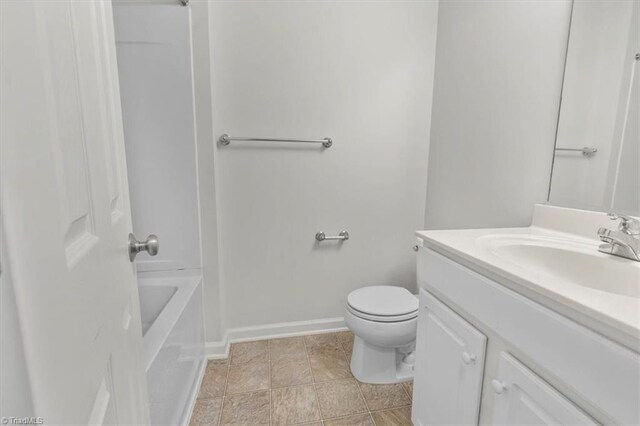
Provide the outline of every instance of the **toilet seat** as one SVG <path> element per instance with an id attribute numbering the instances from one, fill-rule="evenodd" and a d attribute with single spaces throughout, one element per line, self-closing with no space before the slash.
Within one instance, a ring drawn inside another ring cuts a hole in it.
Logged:
<path id="1" fill-rule="evenodd" d="M 355 316 L 366 320 L 378 322 L 393 322 L 408 321 L 418 316 L 418 299 L 406 289 L 402 287 L 386 286 L 370 286 L 355 290 L 348 295 L 347 300 L 347 310 Z"/>
<path id="2" fill-rule="evenodd" d="M 407 321 L 415 318 L 419 315 L 417 311 L 403 315 L 397 316 L 382 316 L 369 314 L 361 312 L 355 309 L 349 305 L 347 305 L 347 309 L 350 313 L 359 318 L 370 321 L 375 322 L 380 322 L 384 323 L 391 322 L 398 322 Z"/>

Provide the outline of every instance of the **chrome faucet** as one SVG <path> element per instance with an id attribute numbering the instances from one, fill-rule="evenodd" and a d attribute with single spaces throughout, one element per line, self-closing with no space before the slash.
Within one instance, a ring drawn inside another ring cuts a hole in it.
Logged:
<path id="1" fill-rule="evenodd" d="M 607 214 L 611 220 L 616 220 L 620 219 L 618 230 L 612 230 L 602 227 L 598 231 L 598 235 L 601 241 L 605 243 L 599 246 L 599 251 L 605 253 L 622 257 L 640 262 L 640 221 L 631 217 L 612 213 Z"/>

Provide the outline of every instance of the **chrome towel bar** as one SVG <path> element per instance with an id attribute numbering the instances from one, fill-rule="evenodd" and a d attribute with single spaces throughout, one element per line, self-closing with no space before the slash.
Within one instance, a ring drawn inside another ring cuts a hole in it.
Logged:
<path id="1" fill-rule="evenodd" d="M 218 139 L 219 143 L 223 146 L 227 146 L 233 141 L 247 141 L 270 142 L 288 142 L 311 143 L 317 143 L 321 144 L 326 148 L 332 147 L 332 139 L 328 137 L 321 139 L 299 139 L 277 138 L 269 138 L 247 137 L 232 137 L 227 134 L 223 134 Z"/>
<path id="2" fill-rule="evenodd" d="M 315 238 L 317 241 L 334 240 L 338 240 L 345 241 L 349 239 L 349 233 L 346 231 L 342 231 L 337 235 L 339 236 L 326 236 L 326 234 L 325 233 L 321 231 L 316 233 Z"/>
<path id="3" fill-rule="evenodd" d="M 594 148 L 585 147 L 581 148 L 555 148 L 555 151 L 566 151 L 581 152 L 583 156 L 587 156 L 588 157 L 592 156 L 597 152 L 597 148 Z"/>

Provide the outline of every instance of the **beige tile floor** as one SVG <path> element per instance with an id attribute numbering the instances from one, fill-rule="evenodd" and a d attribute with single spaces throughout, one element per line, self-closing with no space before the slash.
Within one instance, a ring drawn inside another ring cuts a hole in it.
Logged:
<path id="1" fill-rule="evenodd" d="M 350 331 L 232 344 L 229 359 L 209 361 L 191 421 L 191 425 L 323 425 L 327 426 L 342 425 L 412 425 L 410 420 L 412 387 L 411 382 L 388 385 L 373 385 L 361 383 L 352 376 L 349 365 L 353 343 L 353 335 Z"/>

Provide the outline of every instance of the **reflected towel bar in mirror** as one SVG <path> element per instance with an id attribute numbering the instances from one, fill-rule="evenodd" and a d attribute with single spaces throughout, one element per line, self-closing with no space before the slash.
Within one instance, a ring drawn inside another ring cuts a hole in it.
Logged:
<path id="1" fill-rule="evenodd" d="M 247 137 L 232 137 L 227 134 L 223 134 L 218 139 L 219 143 L 223 146 L 227 146 L 233 141 L 246 141 L 269 142 L 288 142 L 311 143 L 315 143 L 322 144 L 326 148 L 332 147 L 332 139 L 328 137 L 321 139 L 300 139 L 278 138 L 269 138 Z"/>
<path id="2" fill-rule="evenodd" d="M 555 148 L 555 151 L 566 151 L 581 152 L 583 156 L 587 156 L 588 157 L 592 156 L 597 152 L 597 148 L 593 148 L 586 147 L 582 148 Z"/>

